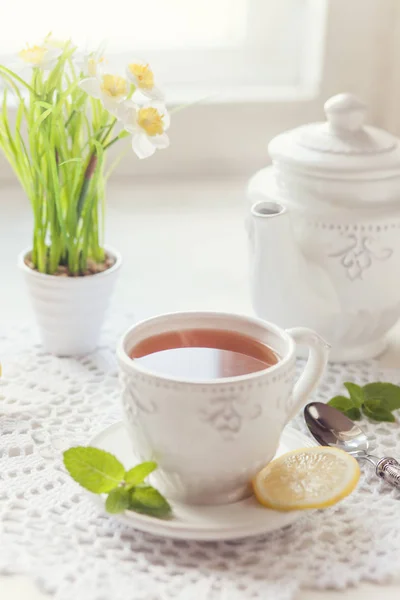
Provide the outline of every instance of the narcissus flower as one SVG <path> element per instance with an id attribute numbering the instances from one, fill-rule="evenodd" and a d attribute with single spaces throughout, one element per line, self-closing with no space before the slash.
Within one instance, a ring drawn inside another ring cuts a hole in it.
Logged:
<path id="1" fill-rule="evenodd" d="M 62 53 L 62 48 L 49 47 L 46 44 L 38 46 L 40 45 L 28 46 L 17 54 L 24 64 L 33 68 L 40 68 L 44 70 L 48 70 L 52 69 L 61 53 Z"/>
<path id="2" fill-rule="evenodd" d="M 130 88 L 128 80 L 120 76 L 107 73 L 99 74 L 95 77 L 91 77 L 81 80 L 80 87 L 90 95 L 101 100 L 105 108 L 114 114 L 117 112 L 119 104 L 127 98 Z"/>
<path id="3" fill-rule="evenodd" d="M 169 139 L 166 133 L 170 123 L 170 118 L 165 105 L 158 103 L 149 103 L 143 106 L 139 106 L 131 101 L 127 101 L 121 108 L 119 115 L 125 129 L 132 134 L 132 147 L 137 156 L 141 159 L 146 158 L 154 154 L 157 149 L 163 149 L 169 147 Z"/>
<path id="4" fill-rule="evenodd" d="M 94 51 L 77 52 L 74 56 L 74 62 L 83 74 L 88 78 L 93 78 L 101 75 L 101 74 L 105 69 L 106 61 L 104 55 L 106 45 L 104 42 Z"/>
<path id="5" fill-rule="evenodd" d="M 154 74 L 148 64 L 140 60 L 136 60 L 127 65 L 126 74 L 127 78 L 135 85 L 136 89 L 146 96 L 154 100 L 163 100 L 164 96 L 161 90 L 155 86 L 154 79 Z"/>
<path id="6" fill-rule="evenodd" d="M 45 38 L 44 41 L 44 45 L 48 48 L 56 48 L 63 49 L 72 41 L 67 39 L 68 40 L 57 38 L 55 38 L 52 34 L 48 34 Z"/>

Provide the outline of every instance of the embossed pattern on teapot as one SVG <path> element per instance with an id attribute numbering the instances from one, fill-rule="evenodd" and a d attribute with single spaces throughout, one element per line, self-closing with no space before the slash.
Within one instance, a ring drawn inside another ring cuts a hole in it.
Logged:
<path id="1" fill-rule="evenodd" d="M 349 93 L 329 99 L 325 106 L 328 122 L 311 124 L 277 136 L 268 146 L 274 165 L 254 176 L 249 185 L 248 194 L 251 208 L 248 228 L 251 241 L 251 281 L 253 304 L 256 313 L 263 318 L 273 320 L 283 327 L 299 322 L 318 331 L 332 344 L 331 359 L 340 361 L 366 359 L 380 354 L 386 348 L 386 335 L 400 317 L 400 289 L 396 276 L 400 269 L 400 155 L 399 140 L 385 131 L 364 125 L 365 105 Z M 291 299 L 286 294 L 290 284 L 296 291 Z"/>

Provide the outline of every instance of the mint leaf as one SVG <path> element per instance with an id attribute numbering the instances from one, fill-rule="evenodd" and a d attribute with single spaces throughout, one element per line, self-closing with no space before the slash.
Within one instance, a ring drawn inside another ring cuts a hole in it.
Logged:
<path id="1" fill-rule="evenodd" d="M 339 395 L 334 397 L 327 404 L 339 410 L 344 413 L 349 410 L 353 408 L 353 403 L 351 399 L 344 396 Z"/>
<path id="2" fill-rule="evenodd" d="M 157 464 L 152 461 L 147 461 L 149 462 L 144 462 L 134 467 L 125 473 L 125 482 L 131 487 L 143 482 L 147 476 L 157 469 Z"/>
<path id="3" fill-rule="evenodd" d="M 117 487 L 109 492 L 105 505 L 107 512 L 114 514 L 120 513 L 124 511 L 129 508 L 130 500 L 129 491 L 122 487 Z"/>
<path id="4" fill-rule="evenodd" d="M 387 410 L 392 411 L 400 408 L 400 387 L 391 383 L 381 382 L 369 383 L 363 387 L 363 391 L 366 401 L 373 399 L 379 399 L 383 401 Z"/>
<path id="5" fill-rule="evenodd" d="M 388 410 L 386 406 L 382 400 L 378 398 L 371 398 L 364 404 L 363 411 L 366 416 L 376 421 L 387 422 L 395 422 L 394 415 Z"/>
<path id="6" fill-rule="evenodd" d="M 331 399 L 328 403 L 331 406 L 339 410 L 351 419 L 353 420 L 357 420 L 361 419 L 361 413 L 359 408 L 353 404 L 353 399 L 338 395 Z"/>
<path id="7" fill-rule="evenodd" d="M 68 449 L 63 453 L 64 465 L 73 479 L 83 487 L 91 492 L 99 494 L 108 492 L 117 487 L 123 479 L 125 472 L 123 465 L 111 454 L 103 450 L 92 447 L 79 446 Z"/>
<path id="8" fill-rule="evenodd" d="M 345 382 L 344 385 L 348 391 L 352 402 L 354 407 L 360 408 L 363 404 L 365 400 L 364 395 L 363 388 L 352 382 Z"/>
<path id="9" fill-rule="evenodd" d="M 355 421 L 360 420 L 362 415 L 360 409 L 356 407 L 353 407 L 346 411 L 345 412 L 344 414 L 352 420 Z"/>
<path id="10" fill-rule="evenodd" d="M 172 509 L 167 501 L 156 489 L 151 486 L 141 486 L 133 489 L 131 492 L 129 507 L 131 510 L 159 518 L 166 518 L 172 515 Z"/>

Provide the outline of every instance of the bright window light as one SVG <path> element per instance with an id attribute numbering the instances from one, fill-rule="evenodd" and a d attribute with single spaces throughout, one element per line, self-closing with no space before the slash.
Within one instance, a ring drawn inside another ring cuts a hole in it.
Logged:
<path id="1" fill-rule="evenodd" d="M 0 52 L 6 52 L 11 48 L 40 38 L 52 30 L 57 38 L 71 37 L 79 44 L 91 43 L 97 44 L 107 37 L 110 41 L 110 46 L 116 51 L 125 51 L 131 48 L 161 50 L 180 48 L 229 46 L 242 44 L 246 36 L 246 20 L 249 4 L 247 0 L 138 0 L 114 0 L 102 9 L 102 3 L 97 0 L 69 0 L 63 3 L 52 0 L 14 0 L 7 8 L 7 25 L 2 32 L 0 43 Z"/>
<path id="2" fill-rule="evenodd" d="M 318 57 L 322 56 L 324 37 L 324 11 L 329 0 L 114 0 L 105 4 L 97 0 L 14 0 L 8 4 L 0 42 L 0 53 L 4 61 L 27 44 L 38 43 L 49 32 L 59 39 L 71 38 L 83 48 L 94 49 L 105 39 L 110 68 L 120 70 L 132 59 L 142 58 L 148 61 L 167 91 L 186 90 L 193 100 L 204 97 L 240 98 L 243 91 L 251 95 L 268 90 L 300 85 L 303 79 L 314 80 L 322 62 Z"/>

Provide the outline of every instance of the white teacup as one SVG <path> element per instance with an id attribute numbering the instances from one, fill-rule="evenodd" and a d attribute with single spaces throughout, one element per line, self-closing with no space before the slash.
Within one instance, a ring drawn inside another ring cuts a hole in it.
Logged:
<path id="1" fill-rule="evenodd" d="M 252 477 L 274 457 L 283 428 L 303 406 L 320 379 L 327 362 L 329 347 L 323 339 L 310 329 L 296 328 L 286 331 L 273 324 L 257 319 L 239 315 L 211 312 L 188 312 L 163 315 L 142 322 L 134 326 L 122 337 L 117 350 L 123 388 L 122 400 L 125 422 L 129 432 L 135 455 L 140 461 L 155 460 L 159 465 L 151 480 L 167 498 L 193 504 L 214 504 L 234 502 L 249 494 L 249 483 Z M 250 336 L 269 346 L 279 357 L 278 363 L 264 370 L 240 376 L 197 382 L 163 376 L 148 370 L 129 356 L 133 347 L 146 338 L 170 331 L 195 328 L 226 330 Z M 296 344 L 309 347 L 309 359 L 299 380 L 295 383 Z"/>

